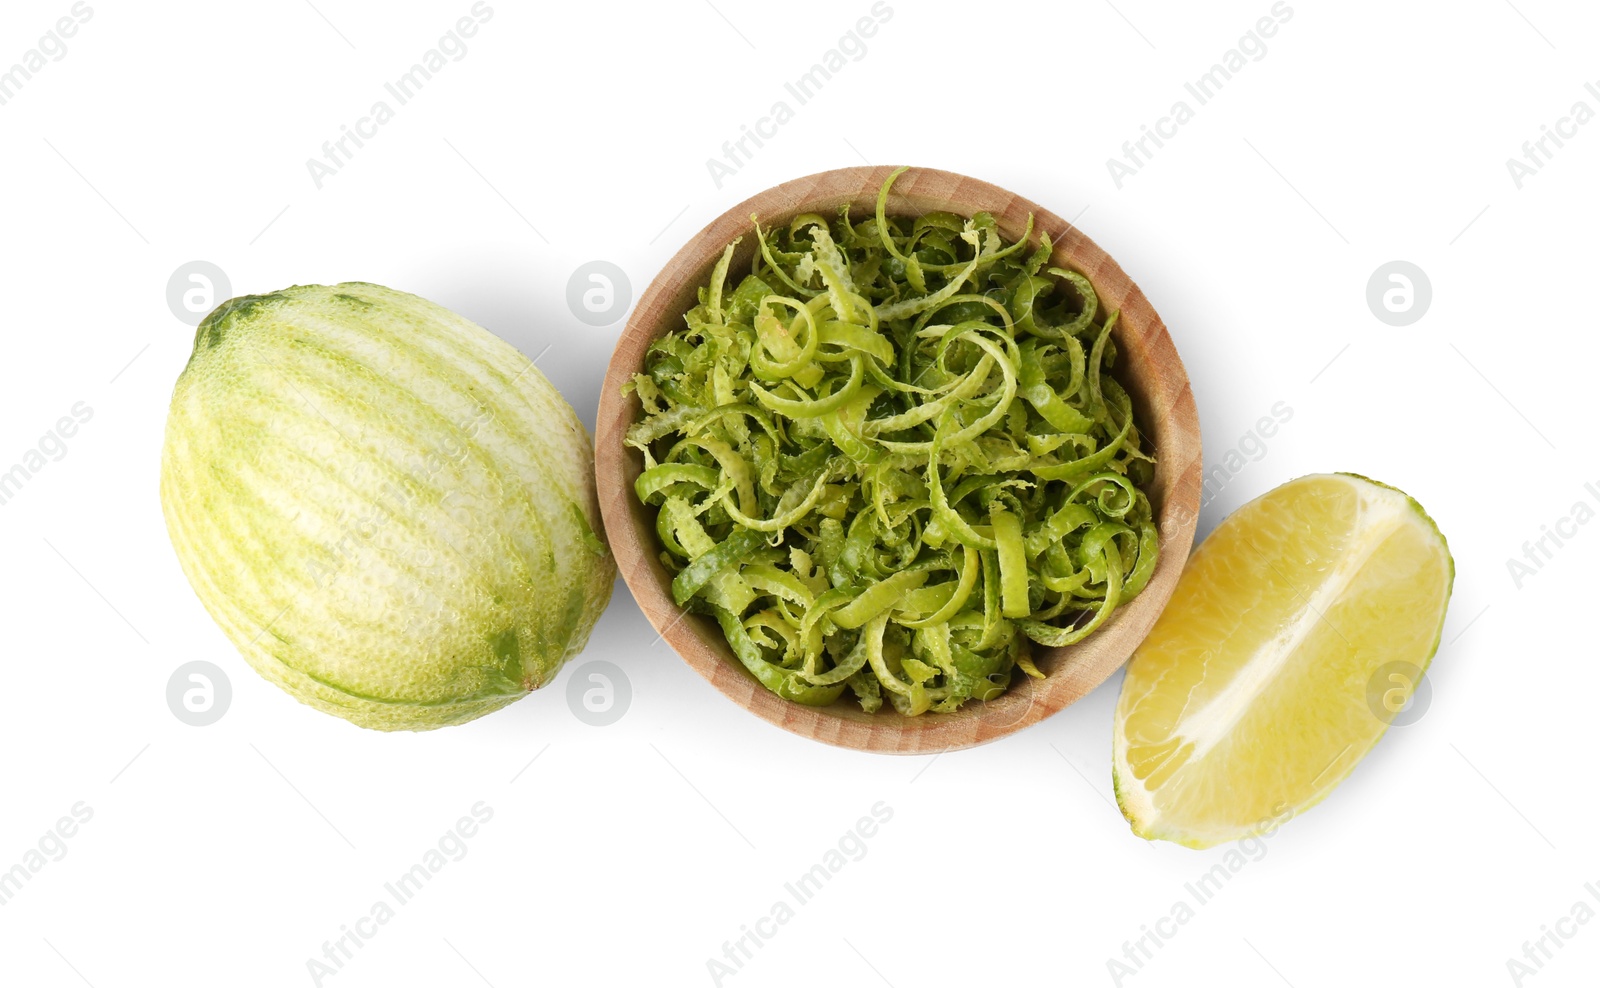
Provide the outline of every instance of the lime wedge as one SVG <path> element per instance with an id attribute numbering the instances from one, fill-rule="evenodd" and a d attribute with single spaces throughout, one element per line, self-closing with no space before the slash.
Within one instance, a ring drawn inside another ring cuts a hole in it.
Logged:
<path id="1" fill-rule="evenodd" d="M 1396 713 L 1404 709 L 1438 645 L 1455 572 L 1446 541 L 1418 503 L 1394 488 L 1351 474 L 1313 475 L 1287 483 L 1237 510 L 1192 555 L 1168 606 L 1128 666 L 1116 714 L 1112 770 L 1119 804 L 1138 835 L 1203 848 L 1269 829 L 1326 797 L 1383 735 Z"/>

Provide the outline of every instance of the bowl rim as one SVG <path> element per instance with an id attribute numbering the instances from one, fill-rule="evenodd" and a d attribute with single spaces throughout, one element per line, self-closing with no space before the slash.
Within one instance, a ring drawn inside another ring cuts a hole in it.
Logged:
<path id="1" fill-rule="evenodd" d="M 1157 512 L 1161 554 L 1155 572 L 1138 598 L 1118 608 L 1106 625 L 1080 643 L 1063 649 L 1037 648 L 1034 661 L 1048 674 L 1043 681 L 1021 676 L 996 700 L 969 702 L 953 713 L 906 717 L 888 706 L 867 715 L 847 695 L 828 707 L 809 707 L 783 699 L 763 687 L 735 658 L 714 621 L 679 609 L 670 595 L 670 576 L 659 561 L 655 532 L 632 491 L 643 457 L 620 440 L 639 412 L 638 398 L 622 393 L 650 343 L 675 327 L 727 244 L 744 235 L 743 253 L 754 252 L 752 213 L 769 228 L 808 211 L 832 217 L 844 200 L 869 210 L 892 166 L 857 166 L 805 175 L 759 192 L 722 213 L 689 239 L 664 265 L 637 301 L 616 343 L 602 385 L 594 435 L 597 490 L 607 540 L 622 577 L 659 637 L 717 690 L 757 716 L 793 733 L 841 747 L 871 752 L 913 754 L 956 750 L 990 742 L 1042 721 L 1098 687 L 1128 660 L 1169 600 L 1193 543 L 1201 495 L 1203 466 L 1198 416 L 1188 376 L 1164 322 L 1116 261 L 1075 226 L 1036 203 L 988 182 L 940 169 L 911 167 L 897 178 L 888 200 L 889 215 L 908 216 L 945 208 L 960 215 L 991 212 L 1008 240 L 1022 236 L 1024 215 L 1033 214 L 1035 243 L 1042 232 L 1052 235 L 1052 263 L 1084 273 L 1107 304 L 1114 300 L 1123 314 L 1112 332 L 1120 353 L 1118 379 L 1134 397 L 1143 433 L 1158 452 L 1156 477 L 1145 487 Z"/>

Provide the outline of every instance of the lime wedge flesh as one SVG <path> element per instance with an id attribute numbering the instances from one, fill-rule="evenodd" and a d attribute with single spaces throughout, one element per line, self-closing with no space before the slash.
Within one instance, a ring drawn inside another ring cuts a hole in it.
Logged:
<path id="1" fill-rule="evenodd" d="M 1437 648 L 1453 580 L 1453 562 L 1444 538 L 1418 503 L 1395 489 L 1349 473 L 1308 476 L 1283 485 L 1234 512 L 1193 554 L 1165 611 L 1128 666 L 1116 712 L 1112 773 L 1120 806 L 1138 835 L 1204 848 L 1271 828 L 1325 798 L 1384 734 L 1396 711 L 1403 708 Z"/>

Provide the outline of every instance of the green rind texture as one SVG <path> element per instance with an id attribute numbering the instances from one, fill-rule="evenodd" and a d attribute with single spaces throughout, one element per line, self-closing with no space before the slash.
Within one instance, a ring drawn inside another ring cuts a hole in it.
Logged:
<path id="1" fill-rule="evenodd" d="M 602 542 L 589 436 L 570 406 L 523 354 L 465 318 L 415 296 L 368 283 L 303 287 L 227 301 L 200 324 L 190 359 L 173 391 L 163 451 L 160 494 L 170 536 L 185 574 L 207 610 L 257 671 L 303 702 L 369 729 L 426 730 L 482 717 L 550 681 L 565 661 L 581 650 L 611 594 L 615 567 Z"/>

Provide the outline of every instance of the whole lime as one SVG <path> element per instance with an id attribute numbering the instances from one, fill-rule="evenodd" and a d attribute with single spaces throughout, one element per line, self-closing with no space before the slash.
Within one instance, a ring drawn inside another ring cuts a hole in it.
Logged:
<path id="1" fill-rule="evenodd" d="M 611 593 L 615 567 L 601 539 L 588 435 L 571 407 L 523 354 L 472 322 L 426 300 L 375 284 L 300 287 L 227 301 L 203 320 L 171 400 L 162 459 L 161 498 L 168 530 L 184 572 L 209 613 L 257 672 L 307 704 L 375 730 L 423 730 L 465 722 L 504 706 L 549 682 L 564 662 L 583 648 Z"/>

